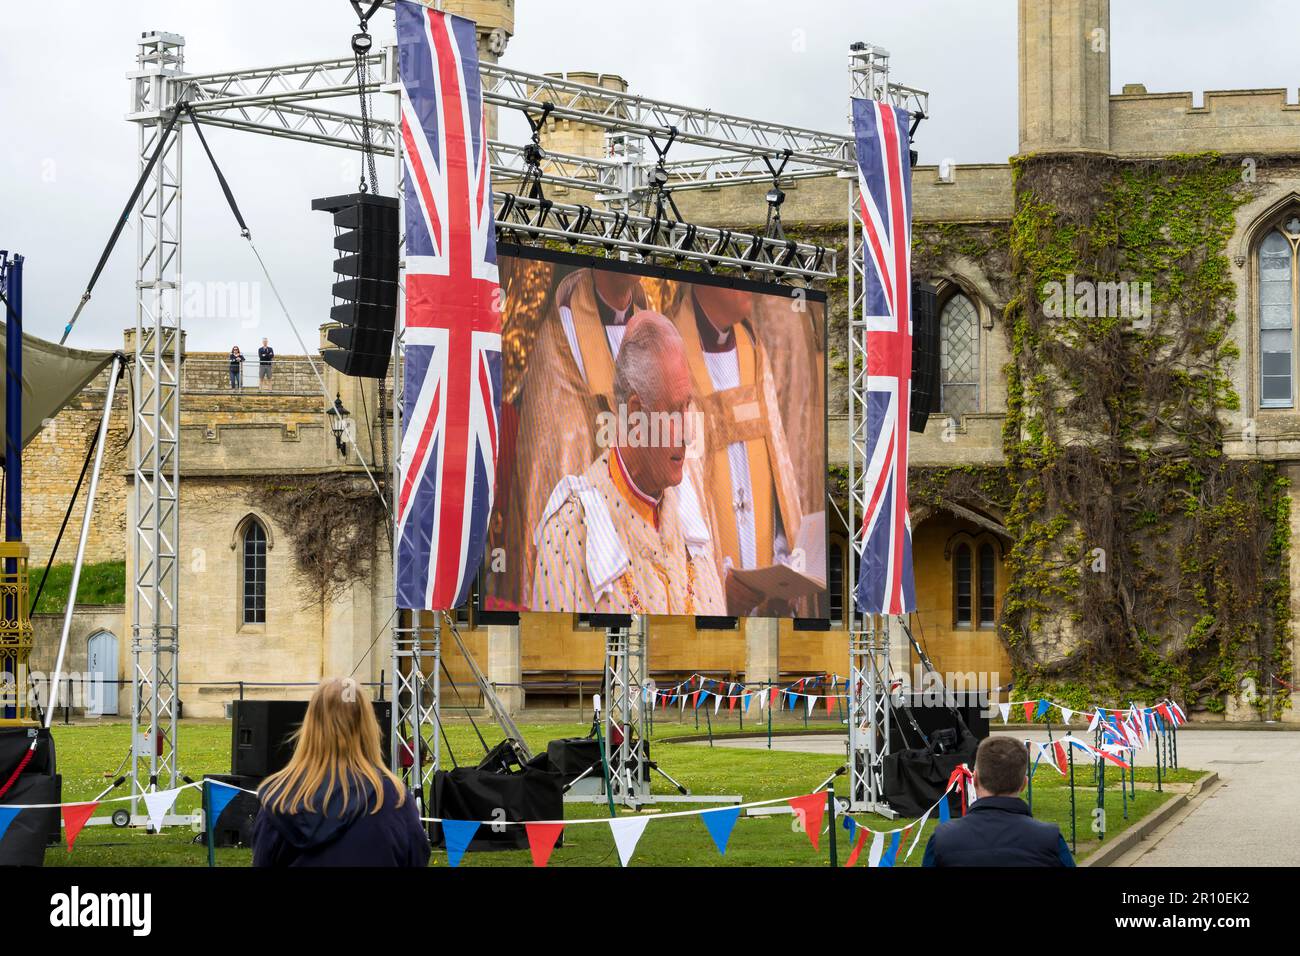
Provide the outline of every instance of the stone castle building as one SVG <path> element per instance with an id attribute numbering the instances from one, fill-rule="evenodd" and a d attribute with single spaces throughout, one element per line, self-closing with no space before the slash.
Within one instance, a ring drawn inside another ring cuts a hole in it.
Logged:
<path id="1" fill-rule="evenodd" d="M 937 288 L 943 358 L 937 410 L 911 447 L 917 635 L 943 673 L 994 675 L 988 682 L 1072 698 L 1174 694 L 1208 715 L 1249 720 L 1278 711 L 1295 662 L 1294 611 L 1300 598 L 1300 564 L 1290 561 L 1299 519 L 1300 423 L 1296 389 L 1300 278 L 1300 108 L 1283 89 L 1206 92 L 1200 106 L 1189 92 L 1150 93 L 1138 82 L 1112 93 L 1108 0 L 1019 0 L 1019 152 L 1009 163 L 914 169 L 914 272 Z M 392 581 L 385 522 L 358 460 L 387 461 L 377 383 L 325 374 L 351 415 L 357 445 L 340 450 L 303 357 L 281 356 L 273 385 L 228 389 L 223 355 L 192 353 L 186 359 L 182 436 L 182 698 L 189 715 L 216 715 L 233 695 L 295 696 L 305 690 L 272 686 L 353 672 L 378 681 L 386 665 Z M 650 670 L 663 683 L 697 671 L 756 682 L 847 670 L 845 527 L 831 538 L 832 630 L 804 631 L 788 621 L 743 621 L 733 630 L 701 630 L 689 619 L 655 619 L 651 625 Z M 523 614 L 520 626 L 480 626 L 467 610 L 468 643 L 510 704 L 572 702 L 600 680 L 604 640 L 575 619 Z M 88 389 L 27 451 L 27 531 L 36 565 L 49 551 L 102 402 L 102 383 Z M 120 390 L 89 560 L 120 560 L 129 553 L 128 395 Z M 843 248 L 844 183 L 829 179 L 790 183 L 784 214 L 788 232 Z M 830 283 L 829 422 L 832 495 L 846 464 L 845 287 Z M 689 221 L 751 228 L 763 219 L 765 185 L 682 192 L 677 201 Z M 81 669 L 92 636 L 116 635 L 120 679 L 129 682 L 129 608 L 79 611 L 71 667 Z M 448 0 L 446 8 L 478 19 L 483 56 L 495 59 L 515 29 L 513 0 Z M 604 131 L 561 119 L 544 129 L 543 146 L 565 153 L 605 155 Z M 1114 297 L 1120 281 L 1148 291 L 1145 310 Z M 36 627 L 41 652 L 50 654 L 58 622 L 42 616 Z M 619 76 L 570 73 L 577 81 L 625 89 Z M 1064 312 L 1047 307 L 1053 283 L 1071 297 Z M 556 200 L 579 201 L 580 192 L 549 189 Z M 266 598 L 250 607 L 251 581 Z"/>

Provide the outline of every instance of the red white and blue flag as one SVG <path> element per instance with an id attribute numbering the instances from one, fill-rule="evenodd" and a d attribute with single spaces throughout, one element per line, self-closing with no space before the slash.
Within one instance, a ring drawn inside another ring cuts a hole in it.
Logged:
<path id="1" fill-rule="evenodd" d="M 401 88 L 406 244 L 403 431 L 397 511 L 397 605 L 402 608 L 444 610 L 464 604 L 482 561 L 493 498 L 501 398 L 501 331 L 497 258 L 486 130 L 474 23 L 407 0 L 398 0 L 396 12 Z"/>
<path id="2" fill-rule="evenodd" d="M 865 614 L 906 614 L 916 609 L 907 490 L 909 408 L 912 364 L 910 113 L 886 103 L 854 98 L 852 105 L 859 175 L 860 212 L 865 266 L 863 318 L 866 325 L 865 504 L 859 542 L 859 571 L 855 594 L 858 610 Z"/>

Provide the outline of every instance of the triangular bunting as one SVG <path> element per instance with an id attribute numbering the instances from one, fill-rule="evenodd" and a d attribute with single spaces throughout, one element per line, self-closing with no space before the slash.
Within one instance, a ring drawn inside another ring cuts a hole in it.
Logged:
<path id="1" fill-rule="evenodd" d="M 146 807 L 149 824 L 155 834 L 160 832 L 166 815 L 174 803 L 179 793 L 179 789 L 147 792 L 142 797 Z"/>
<path id="2" fill-rule="evenodd" d="M 699 814 L 720 854 L 725 855 L 729 839 L 740 812 L 738 808 L 715 809 Z"/>
<path id="3" fill-rule="evenodd" d="M 842 816 L 842 825 L 848 834 L 849 843 L 852 844 L 854 840 L 856 831 L 858 825 L 855 819 L 849 815 Z"/>
<path id="4" fill-rule="evenodd" d="M 70 853 L 77 837 L 98 806 L 98 802 L 67 804 L 62 807 L 65 831 L 65 838 Z"/>
<path id="5" fill-rule="evenodd" d="M 924 832 L 924 828 L 930 814 L 929 809 L 914 826 L 916 830 L 916 835 L 908 849 L 904 859 L 909 859 L 919 842 Z M 946 794 L 944 798 L 946 801 Z"/>
<path id="6" fill-rule="evenodd" d="M 851 867 L 855 865 L 858 859 L 867 837 L 871 834 L 870 830 L 864 827 L 858 835 L 852 850 L 843 866 L 847 867 Z"/>
<path id="7" fill-rule="evenodd" d="M 1074 714 L 1074 711 L 1068 707 L 1061 706 L 1060 708 L 1063 722 L 1068 725 Z"/>
<path id="8" fill-rule="evenodd" d="M 949 794 L 946 790 L 938 803 L 938 816 L 939 822 L 945 822 L 951 819 L 951 813 L 949 803 Z"/>
<path id="9" fill-rule="evenodd" d="M 781 694 L 780 688 L 773 687 L 770 691 L 770 702 L 773 706 L 777 705 L 780 692 Z"/>
<path id="10" fill-rule="evenodd" d="M 811 694 L 807 696 L 807 711 L 810 716 L 815 709 L 816 703 L 819 697 Z"/>
<path id="11" fill-rule="evenodd" d="M 883 853 L 884 847 L 883 832 L 873 832 L 869 853 L 868 864 L 868 868 L 875 868 L 879 866 Z"/>
<path id="12" fill-rule="evenodd" d="M 1010 703 L 999 703 L 998 706 L 1002 720 L 1003 720 L 1004 724 L 1008 723 L 1009 719 L 1010 707 L 1011 707 Z"/>
<path id="13" fill-rule="evenodd" d="M 610 819 L 609 824 L 622 866 L 627 866 L 646 827 L 650 818 L 646 816 L 635 816 L 630 817 Z"/>
<path id="14" fill-rule="evenodd" d="M 209 830 L 215 832 L 216 823 L 224 810 L 240 791 L 238 788 L 207 779 L 206 784 L 208 788 L 208 808 L 210 815 L 207 824 Z"/>
<path id="15" fill-rule="evenodd" d="M 901 841 L 901 832 L 896 830 L 892 832 L 890 842 L 885 850 L 879 865 L 882 867 L 894 867 L 898 851 Z"/>
<path id="16" fill-rule="evenodd" d="M 534 867 L 545 867 L 564 828 L 564 824 L 554 823 L 526 823 L 525 828 Z"/>
<path id="17" fill-rule="evenodd" d="M 1024 713 L 1026 722 L 1033 722 L 1034 717 L 1035 701 L 1025 701 L 1023 704 Z"/>
<path id="18" fill-rule="evenodd" d="M 826 796 L 821 793 L 814 793 L 808 795 L 792 798 L 787 801 L 802 821 L 806 833 L 810 840 L 814 850 L 819 850 L 820 831 L 826 808 Z"/>
<path id="19" fill-rule="evenodd" d="M 1041 699 L 1037 702 L 1037 706 L 1035 712 L 1035 717 L 1042 717 L 1046 716 L 1051 706 L 1051 702 L 1045 699 Z"/>
<path id="20" fill-rule="evenodd" d="M 4 806 L 0 806 L 0 840 L 2 840 L 7 829 L 11 822 L 20 813 L 21 807 Z"/>
<path id="21" fill-rule="evenodd" d="M 1095 731 L 1100 720 L 1100 712 L 1094 711 L 1090 716 L 1089 723 L 1087 728 L 1090 732 Z"/>
<path id="22" fill-rule="evenodd" d="M 474 836 L 479 826 L 478 821 L 450 820 L 443 820 L 442 826 L 448 858 L 448 862 L 451 867 L 458 867 Z"/>

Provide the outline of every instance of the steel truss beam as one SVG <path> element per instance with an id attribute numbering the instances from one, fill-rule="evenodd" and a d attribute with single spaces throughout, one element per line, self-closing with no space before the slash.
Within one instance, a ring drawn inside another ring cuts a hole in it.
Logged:
<path id="1" fill-rule="evenodd" d="M 391 660 L 390 693 L 392 702 L 390 736 L 390 767 L 421 800 L 431 799 L 434 776 L 440 765 L 440 741 L 438 724 L 440 716 L 441 618 L 434 614 L 431 626 L 423 622 L 393 628 Z M 409 612 L 413 619 L 423 618 L 421 612 Z"/>
<path id="2" fill-rule="evenodd" d="M 647 676 L 647 625 L 645 616 L 639 615 L 633 618 L 632 627 L 607 629 L 604 677 L 604 727 L 602 731 L 608 753 L 610 790 L 614 802 L 632 808 L 648 802 L 650 794 L 648 759 L 645 747 L 647 736 L 645 724 L 646 704 L 644 689 Z"/>
<path id="3" fill-rule="evenodd" d="M 645 258 L 659 257 L 697 262 L 707 268 L 730 267 L 778 278 L 800 277 L 804 279 L 831 278 L 836 274 L 835 252 L 812 244 L 768 239 L 758 234 L 696 226 L 648 217 L 498 194 L 498 232 L 506 238 L 516 235 L 601 246 L 609 253 L 630 252 Z"/>
<path id="4" fill-rule="evenodd" d="M 131 766 L 133 823 L 145 822 L 138 797 L 151 790 L 175 787 L 180 771 L 176 730 L 179 644 L 179 372 L 181 357 L 181 215 L 182 131 L 177 125 L 138 202 L 136 309 L 133 374 L 135 403 L 132 443 L 133 519 Z M 139 125 L 138 161 L 143 171 L 164 129 L 164 115 L 179 96 L 179 77 L 183 71 L 184 39 L 173 35 L 153 32 L 139 40 L 138 69 L 132 74 L 133 106 L 130 119 Z"/>
<path id="5" fill-rule="evenodd" d="M 711 150 L 709 155 L 665 162 L 671 188 L 687 190 L 772 180 L 761 160 L 790 154 L 782 181 L 828 176 L 853 170 L 851 137 L 703 110 L 486 63 L 481 65 L 485 103 L 535 113 L 546 103 L 552 104 L 551 117 L 585 123 L 642 143 L 628 163 L 547 152 L 541 181 L 623 198 L 644 198 L 648 163 L 644 141 L 651 137 L 664 141 L 675 130 L 677 143 Z M 356 69 L 352 59 L 334 59 L 187 77 L 186 94 L 205 123 L 349 149 L 362 149 L 360 116 L 321 107 L 314 101 L 356 95 Z M 505 181 L 524 173 L 522 149 L 495 141 L 490 156 L 495 176 Z M 394 46 L 367 58 L 374 79 L 366 88 L 373 93 L 391 87 L 397 80 Z M 393 123 L 377 120 L 374 139 L 379 152 L 392 155 L 395 141 Z"/>

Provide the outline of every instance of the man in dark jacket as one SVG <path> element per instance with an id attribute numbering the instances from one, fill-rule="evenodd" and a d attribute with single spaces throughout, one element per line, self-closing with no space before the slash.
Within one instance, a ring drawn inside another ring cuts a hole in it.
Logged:
<path id="1" fill-rule="evenodd" d="M 1033 820 L 1028 805 L 1018 796 L 1027 784 L 1028 758 L 1023 744 L 1009 737 L 989 737 L 982 741 L 977 750 L 973 780 L 977 796 L 964 817 L 939 824 L 926 846 L 923 867 L 1074 867 L 1075 863 L 1057 824 Z"/>
<path id="2" fill-rule="evenodd" d="M 398 808 L 396 787 L 385 777 L 383 807 L 373 814 L 374 791 L 366 780 L 358 781 L 344 810 L 341 790 L 337 786 L 321 810 L 277 814 L 264 805 L 258 814 L 253 831 L 253 866 L 261 867 L 426 867 L 430 856 L 430 849 L 414 798 L 409 792 L 402 806 Z M 322 808 L 323 787 L 312 804 Z"/>

